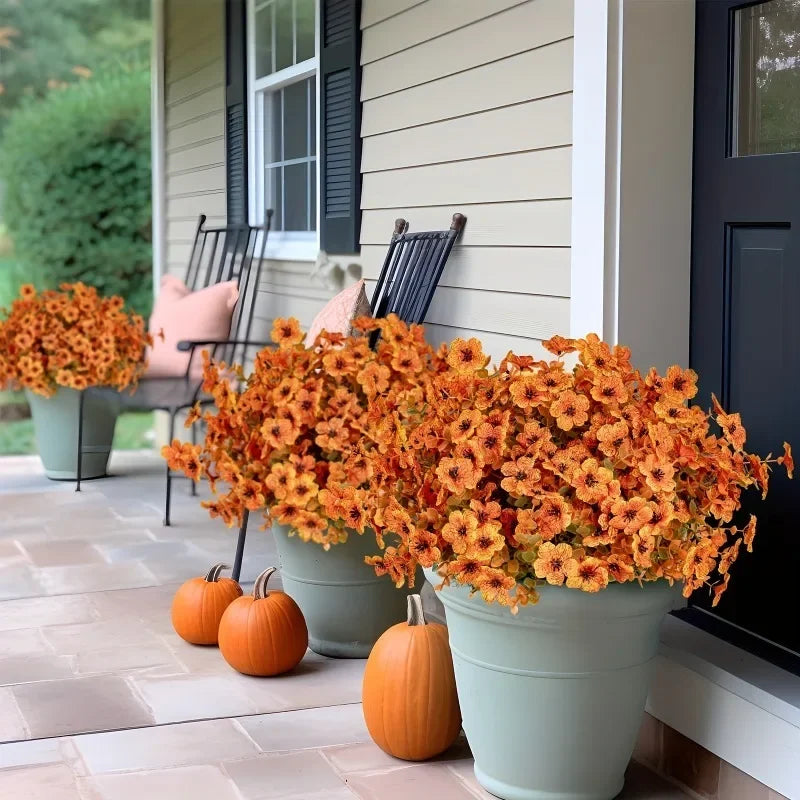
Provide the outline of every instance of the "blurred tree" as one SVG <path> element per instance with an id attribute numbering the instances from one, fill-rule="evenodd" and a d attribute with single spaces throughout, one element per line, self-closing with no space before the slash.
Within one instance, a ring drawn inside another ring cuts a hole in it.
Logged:
<path id="1" fill-rule="evenodd" d="M 0 130 L 4 127 L 11 113 L 24 98 L 44 96 L 48 90 L 85 79 L 94 71 L 107 65 L 125 61 L 132 53 L 139 63 L 150 39 L 150 0 L 0 0 Z"/>

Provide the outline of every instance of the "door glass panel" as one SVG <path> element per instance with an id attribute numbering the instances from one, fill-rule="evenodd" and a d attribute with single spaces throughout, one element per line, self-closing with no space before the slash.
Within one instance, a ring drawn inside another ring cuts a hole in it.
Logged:
<path id="1" fill-rule="evenodd" d="M 734 12 L 734 47 L 733 138 L 731 150 L 735 157 L 800 151 L 800 0 L 770 0 L 765 2 L 739 9 Z"/>

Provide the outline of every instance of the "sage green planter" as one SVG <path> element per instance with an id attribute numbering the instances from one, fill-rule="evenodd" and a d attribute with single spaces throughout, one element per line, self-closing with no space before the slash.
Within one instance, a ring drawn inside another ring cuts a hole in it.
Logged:
<path id="1" fill-rule="evenodd" d="M 26 390 L 26 396 L 32 415 L 36 445 L 47 477 L 54 480 L 75 480 L 77 476 L 77 453 L 80 392 L 71 388 L 59 387 L 55 394 L 48 398 Z M 84 426 L 83 431 L 84 453 L 82 459 L 82 480 L 105 476 L 112 445 L 117 415 L 117 409 L 113 401 L 88 392 L 84 400 Z"/>
<path id="2" fill-rule="evenodd" d="M 396 589 L 389 577 L 377 577 L 372 567 L 364 563 L 364 556 L 378 554 L 374 533 L 368 528 L 362 536 L 352 530 L 346 543 L 332 546 L 327 552 L 317 543 L 303 541 L 297 536 L 289 536 L 287 527 L 274 525 L 272 529 L 279 555 L 283 587 L 299 606 L 305 617 L 308 629 L 310 649 L 322 655 L 346 658 L 366 658 L 380 635 L 391 626 L 407 618 L 407 595 L 419 590 L 422 574 L 418 576 L 416 589 Z"/>
<path id="3" fill-rule="evenodd" d="M 620 792 L 642 719 L 658 646 L 660 622 L 677 601 L 679 589 L 661 581 L 647 584 L 613 584 L 595 595 L 561 587 L 542 587 L 538 604 L 522 607 L 514 617 L 505 606 L 484 603 L 479 594 L 469 598 L 469 589 L 454 584 L 437 593 L 445 608 L 464 729 L 475 759 L 475 774 L 481 786 L 504 800 L 611 800 Z M 428 569 L 425 577 L 436 586 L 442 581 Z"/>

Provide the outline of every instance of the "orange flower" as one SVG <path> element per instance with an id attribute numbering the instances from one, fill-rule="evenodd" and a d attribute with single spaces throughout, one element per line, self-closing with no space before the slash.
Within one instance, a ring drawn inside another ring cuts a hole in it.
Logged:
<path id="1" fill-rule="evenodd" d="M 750 515 L 749 521 L 743 532 L 743 538 L 747 551 L 751 553 L 753 550 L 753 543 L 756 533 L 757 519 L 754 515 Z"/>
<path id="2" fill-rule="evenodd" d="M 729 414 L 722 413 L 717 415 L 716 420 L 722 430 L 725 437 L 737 451 L 742 451 L 746 440 L 746 432 L 742 424 L 739 413 Z"/>
<path id="3" fill-rule="evenodd" d="M 553 402 L 549 409 L 550 413 L 555 419 L 559 428 L 565 431 L 569 431 L 586 423 L 588 419 L 589 400 L 585 396 L 576 394 L 573 390 L 567 390 L 561 394 L 557 400 Z"/>
<path id="4" fill-rule="evenodd" d="M 480 591 L 483 598 L 487 603 L 498 602 L 502 605 L 511 605 L 512 599 L 510 592 L 516 585 L 515 579 L 507 575 L 501 570 L 488 567 L 482 567 L 475 584 Z"/>
<path id="5" fill-rule="evenodd" d="M 614 501 L 611 506 L 612 517 L 609 523 L 610 528 L 626 535 L 632 535 L 639 532 L 653 517 L 653 510 L 649 502 L 641 497 L 635 497 L 630 500 L 619 498 Z"/>
<path id="6" fill-rule="evenodd" d="M 535 375 L 529 374 L 524 374 L 514 378 L 510 385 L 510 393 L 515 405 L 523 409 L 528 409 L 536 406 L 547 397 L 541 393 L 537 387 Z"/>
<path id="7" fill-rule="evenodd" d="M 633 558 L 636 564 L 643 568 L 649 568 L 653 565 L 651 558 L 653 554 L 655 546 L 655 540 L 653 536 L 643 530 L 633 534 L 632 540 L 633 552 Z"/>
<path id="8" fill-rule="evenodd" d="M 536 577 L 546 579 L 548 584 L 559 586 L 563 584 L 567 578 L 566 565 L 572 559 L 573 549 L 569 544 L 563 543 L 555 545 L 550 542 L 543 542 L 538 551 L 538 556 L 533 565 Z"/>
<path id="9" fill-rule="evenodd" d="M 357 379 L 364 389 L 369 395 L 373 395 L 385 392 L 389 386 L 389 380 L 391 376 L 391 372 L 389 368 L 371 361 L 357 375 Z"/>
<path id="10" fill-rule="evenodd" d="M 265 486 L 273 495 L 277 499 L 281 500 L 285 499 L 295 486 L 297 475 L 295 468 L 290 464 L 279 462 L 272 466 L 271 470 L 265 481 Z"/>
<path id="11" fill-rule="evenodd" d="M 788 476 L 791 480 L 793 478 L 794 464 L 791 446 L 786 442 L 783 443 L 784 452 L 783 456 L 779 457 L 776 461 L 783 465 L 786 470 Z"/>
<path id="12" fill-rule="evenodd" d="M 471 585 L 475 585 L 480 576 L 485 565 L 479 561 L 459 554 L 455 559 L 448 564 L 448 575 L 454 577 L 458 583 Z"/>
<path id="13" fill-rule="evenodd" d="M 298 321 L 294 318 L 288 319 L 278 318 L 274 320 L 271 335 L 271 340 L 282 348 L 292 347 L 301 343 L 304 339 L 304 335 L 300 328 Z"/>
<path id="14" fill-rule="evenodd" d="M 480 473 L 475 468 L 472 462 L 465 458 L 443 458 L 436 469 L 436 474 L 445 489 L 454 494 L 459 494 L 466 490 L 475 488 L 480 477 Z"/>
<path id="15" fill-rule="evenodd" d="M 609 496 L 613 479 L 613 472 L 605 467 L 601 467 L 596 459 L 591 458 L 585 460 L 574 472 L 570 481 L 576 492 L 576 496 L 585 503 L 597 503 Z"/>
<path id="16" fill-rule="evenodd" d="M 608 586 L 608 569 L 600 559 L 593 557 L 587 557 L 579 561 L 573 558 L 568 560 L 565 567 L 567 577 L 566 584 L 569 588 L 579 589 L 586 592 L 596 592 Z"/>
<path id="17" fill-rule="evenodd" d="M 467 549 L 465 553 L 466 557 L 475 559 L 487 564 L 491 561 L 493 556 L 505 546 L 505 538 L 500 534 L 501 524 L 494 522 L 483 524 L 469 536 Z"/>
<path id="18" fill-rule="evenodd" d="M 452 343 L 447 358 L 447 362 L 453 370 L 459 373 L 469 373 L 476 372 L 486 366 L 488 362 L 488 358 L 484 355 L 480 341 L 475 338 L 471 338 L 467 341 L 457 337 Z"/>
<path id="19" fill-rule="evenodd" d="M 294 440 L 296 436 L 296 430 L 293 424 L 287 419 L 280 419 L 273 417 L 268 417 L 263 422 L 261 426 L 261 432 L 267 444 L 271 447 L 277 449 L 291 444 Z"/>
<path id="20" fill-rule="evenodd" d="M 501 472 L 504 477 L 501 483 L 501 487 L 510 494 L 519 496 L 532 495 L 536 490 L 541 478 L 541 472 L 535 468 L 536 460 L 528 457 L 522 457 L 516 460 L 504 463 L 501 468 Z"/>
<path id="21" fill-rule="evenodd" d="M 465 441 L 471 438 L 482 421 L 484 416 L 478 411 L 474 410 L 464 410 L 450 426 L 450 433 L 452 441 L 457 442 Z"/>
<path id="22" fill-rule="evenodd" d="M 443 539 L 450 543 L 453 552 L 460 555 L 466 553 L 470 542 L 478 528 L 477 518 L 473 512 L 452 511 L 449 516 L 447 523 L 443 526 L 441 534 Z"/>
<path id="23" fill-rule="evenodd" d="M 613 403 L 620 404 L 626 402 L 628 395 L 621 378 L 618 374 L 600 374 L 596 376 L 591 389 L 591 395 L 597 402 L 605 404 Z"/>
<path id="24" fill-rule="evenodd" d="M 346 350 L 340 349 L 324 354 L 322 361 L 323 367 L 331 376 L 338 377 L 346 375 L 353 370 L 355 363 L 352 353 Z"/>
<path id="25" fill-rule="evenodd" d="M 438 546 L 438 540 L 435 534 L 422 530 L 416 530 L 409 539 L 408 549 L 411 554 L 420 565 L 426 568 L 431 567 L 441 559 L 441 551 Z"/>
<path id="26" fill-rule="evenodd" d="M 673 478 L 675 471 L 673 466 L 662 459 L 651 453 L 638 466 L 639 471 L 645 478 L 647 484 L 653 492 L 665 492 L 669 493 L 674 491 L 676 485 Z"/>
<path id="27" fill-rule="evenodd" d="M 674 395 L 684 400 L 688 400 L 694 397 L 697 393 L 697 375 L 693 370 L 689 369 L 684 370 L 678 366 L 674 365 L 669 368 L 663 381 L 663 388 L 666 392 Z"/>
<path id="28" fill-rule="evenodd" d="M 612 554 L 607 561 L 607 567 L 610 578 L 619 583 L 623 583 L 632 580 L 634 576 L 634 570 L 628 560 L 617 554 Z"/>

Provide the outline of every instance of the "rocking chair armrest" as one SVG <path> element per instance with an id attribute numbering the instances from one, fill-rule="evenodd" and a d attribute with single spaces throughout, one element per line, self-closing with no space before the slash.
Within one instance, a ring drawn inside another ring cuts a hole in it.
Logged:
<path id="1" fill-rule="evenodd" d="M 179 341 L 177 345 L 177 349 L 182 352 L 194 351 L 198 347 L 209 347 L 225 346 L 229 345 L 234 346 L 261 347 L 274 347 L 275 343 L 271 342 L 249 340 L 187 340 Z"/>

